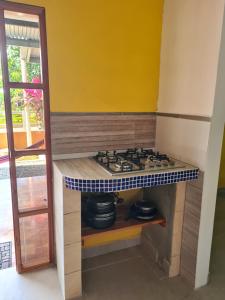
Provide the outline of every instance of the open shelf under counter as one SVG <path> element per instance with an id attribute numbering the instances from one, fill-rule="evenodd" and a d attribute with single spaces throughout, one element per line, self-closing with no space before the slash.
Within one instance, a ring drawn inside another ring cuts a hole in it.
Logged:
<path id="1" fill-rule="evenodd" d="M 95 229 L 91 227 L 85 225 L 83 221 L 81 230 L 82 236 L 82 241 L 84 246 L 85 242 L 85 241 L 91 237 L 103 234 L 108 233 L 116 232 L 125 230 L 129 228 L 140 228 L 140 229 L 146 226 L 154 225 L 158 224 L 162 226 L 166 226 L 166 219 L 164 218 L 160 215 L 159 214 L 154 217 L 154 219 L 146 221 L 139 220 L 133 219 L 135 218 L 126 219 L 128 209 L 126 206 L 122 205 L 117 207 L 117 215 L 116 220 L 113 226 L 110 227 L 105 229 Z"/>

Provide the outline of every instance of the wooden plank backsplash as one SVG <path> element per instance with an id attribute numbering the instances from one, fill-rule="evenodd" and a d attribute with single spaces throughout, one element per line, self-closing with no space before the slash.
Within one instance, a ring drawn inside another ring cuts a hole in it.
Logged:
<path id="1" fill-rule="evenodd" d="M 74 113 L 51 113 L 51 128 L 52 150 L 53 154 L 67 154 L 99 151 L 108 150 L 125 149 L 135 147 L 154 147 L 155 145 L 156 117 L 154 113 Z"/>

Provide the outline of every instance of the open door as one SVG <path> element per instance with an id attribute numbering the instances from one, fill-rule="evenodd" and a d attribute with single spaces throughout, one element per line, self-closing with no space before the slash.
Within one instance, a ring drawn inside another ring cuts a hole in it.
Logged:
<path id="1" fill-rule="evenodd" d="M 6 122 L 8 147 L 8 155 L 0 159 L 0 163 L 4 160 L 9 160 L 12 200 L 15 247 L 17 271 L 20 273 L 47 265 L 53 261 L 53 230 L 52 187 L 51 156 L 50 129 L 49 92 L 48 79 L 48 70 L 45 13 L 44 8 L 9 2 L 0 1 L 0 46 Z"/>

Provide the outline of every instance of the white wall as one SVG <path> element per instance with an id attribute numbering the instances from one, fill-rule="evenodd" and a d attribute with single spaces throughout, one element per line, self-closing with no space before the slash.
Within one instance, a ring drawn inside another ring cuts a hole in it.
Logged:
<path id="1" fill-rule="evenodd" d="M 208 122 L 195 121 L 191 120 L 174 118 L 166 117 L 161 117 L 157 116 L 156 141 L 156 148 L 163 152 L 167 153 L 176 158 L 199 167 L 203 172 L 205 169 L 205 163 L 208 141 L 209 134 L 210 128 L 210 123 Z"/>
<path id="2" fill-rule="evenodd" d="M 223 56 L 221 53 L 218 82 L 217 77 L 224 9 L 225 0 L 165 0 L 162 40 L 159 96 L 158 111 L 161 112 L 200 116 L 210 116 L 212 122 L 198 121 L 168 117 L 157 117 L 156 145 L 158 149 L 166 152 L 195 165 L 205 172 L 204 180 L 198 249 L 196 277 L 195 286 L 199 287 L 206 284 L 208 276 L 216 196 L 219 168 L 220 152 L 224 122 L 225 110 L 225 68 L 221 65 L 225 64 L 225 45 L 223 45 Z"/>
<path id="3" fill-rule="evenodd" d="M 208 278 L 208 274 L 210 259 L 212 238 L 213 232 L 217 189 L 222 145 L 225 117 L 225 18 L 224 20 L 222 32 L 222 37 L 220 53 L 217 76 L 217 80 L 213 113 L 209 137 L 209 143 L 207 151 L 203 192 L 202 201 L 200 225 L 197 260 L 196 277 L 196 287 L 200 287 L 206 284 Z"/>
<path id="4" fill-rule="evenodd" d="M 200 116 L 212 116 L 215 92 L 216 81 L 221 35 L 223 16 L 224 0 L 187 0 L 183 1 L 177 0 L 165 0 L 162 36 L 160 75 L 158 110 L 160 112 Z M 210 123 L 198 121 L 174 118 L 157 117 L 157 126 L 156 145 L 158 149 L 169 153 L 181 159 L 194 164 L 204 171 L 210 130 Z"/>
<path id="5" fill-rule="evenodd" d="M 158 112 L 167 112 L 208 116 L 212 115 L 216 78 L 219 48 L 220 42 L 220 30 L 222 25 L 222 21 L 224 0 L 165 0 L 161 57 L 160 83 L 158 107 Z"/>

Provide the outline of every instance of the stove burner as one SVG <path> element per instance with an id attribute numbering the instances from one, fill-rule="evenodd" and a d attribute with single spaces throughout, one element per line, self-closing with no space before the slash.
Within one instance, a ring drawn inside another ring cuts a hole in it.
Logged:
<path id="1" fill-rule="evenodd" d="M 105 156 L 99 156 L 98 155 L 97 160 L 102 163 L 107 163 L 107 157 Z"/>
<path id="2" fill-rule="evenodd" d="M 123 162 L 125 163 L 122 163 L 121 167 L 122 165 L 122 171 L 132 171 L 133 169 L 133 168 L 132 164 L 128 162 Z"/>
<path id="3" fill-rule="evenodd" d="M 120 160 L 119 159 L 115 165 L 116 170 L 119 171 L 125 172 L 127 171 L 131 171 L 133 170 L 133 166 L 132 163 L 127 161 L 128 160 L 121 159 Z"/>
<path id="4" fill-rule="evenodd" d="M 118 159 L 117 156 L 107 156 L 108 162 L 109 163 L 116 163 Z"/>
<path id="5" fill-rule="evenodd" d="M 104 164 L 115 163 L 116 163 L 118 159 L 117 156 L 116 151 L 113 151 L 112 153 L 108 151 L 104 151 L 106 152 L 98 152 L 97 157 L 96 155 L 96 159 L 100 162 Z"/>
<path id="6" fill-rule="evenodd" d="M 124 152 L 110 151 L 103 151 L 98 153 L 95 158 L 98 163 L 100 164 L 112 174 L 118 174 L 128 172 L 148 171 L 149 170 L 155 171 L 159 170 L 175 168 L 184 167 L 182 164 L 177 162 L 170 158 L 165 154 L 159 152 L 155 152 L 151 149 L 145 149 L 141 148 L 139 149 L 135 148 L 131 148 Z"/>

